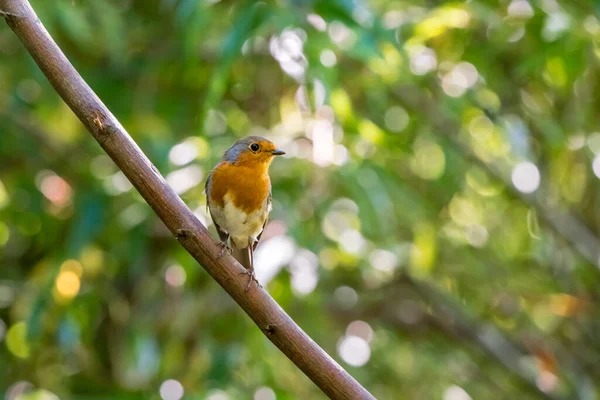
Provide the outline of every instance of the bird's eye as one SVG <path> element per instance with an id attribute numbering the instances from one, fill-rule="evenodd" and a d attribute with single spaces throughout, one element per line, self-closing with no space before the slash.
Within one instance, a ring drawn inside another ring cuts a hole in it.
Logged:
<path id="1" fill-rule="evenodd" d="M 249 146 L 250 148 L 253 152 L 254 152 L 258 151 L 260 147 L 257 143 L 253 143 Z"/>

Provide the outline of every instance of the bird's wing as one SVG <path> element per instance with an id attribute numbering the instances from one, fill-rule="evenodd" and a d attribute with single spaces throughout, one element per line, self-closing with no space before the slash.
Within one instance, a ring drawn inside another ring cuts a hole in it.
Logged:
<path id="1" fill-rule="evenodd" d="M 213 171 L 211 171 L 208 176 L 207 180 L 206 180 L 204 192 L 206 196 L 206 204 L 207 210 L 209 209 L 210 201 L 210 194 L 209 196 L 210 189 L 212 182 Z"/>
<path id="2" fill-rule="evenodd" d="M 221 241 L 225 243 L 227 243 L 228 240 L 230 235 L 228 233 L 221 229 L 221 227 L 215 222 L 215 218 L 213 216 L 211 211 L 211 216 L 212 220 Z"/>
<path id="3" fill-rule="evenodd" d="M 266 204 L 268 212 L 264 222 L 263 225 L 261 232 L 257 235 L 256 241 L 254 243 L 252 247 L 252 251 L 256 249 L 258 245 L 265 228 L 268 221 L 268 219 L 271 208 L 272 197 L 271 188 L 269 188 L 269 192 L 267 200 L 267 204 Z"/>
<path id="4" fill-rule="evenodd" d="M 207 179 L 205 186 L 205 191 L 207 202 L 207 208 L 210 214 L 220 239 L 220 240 L 226 244 L 229 238 L 229 234 L 223 230 L 221 228 L 216 222 L 215 217 L 212 212 L 210 208 L 210 201 L 211 203 L 210 193 L 212 182 L 213 171 L 212 170 Z"/>

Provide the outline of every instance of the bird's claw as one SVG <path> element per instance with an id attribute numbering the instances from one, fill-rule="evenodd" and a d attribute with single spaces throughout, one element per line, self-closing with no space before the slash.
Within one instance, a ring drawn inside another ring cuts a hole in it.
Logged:
<path id="1" fill-rule="evenodd" d="M 248 275 L 249 277 L 247 286 L 244 292 L 248 292 L 248 291 L 250 288 L 252 281 L 256 282 L 256 284 L 260 287 L 262 287 L 256 278 L 254 271 L 254 269 L 249 269 L 239 273 L 239 275 Z"/>
<path id="2" fill-rule="evenodd" d="M 232 253 L 232 248 L 225 242 L 220 242 L 219 245 L 221 248 L 221 249 L 217 257 L 217 259 L 219 259 L 224 256 L 226 252 L 228 252 L 230 256 Z"/>

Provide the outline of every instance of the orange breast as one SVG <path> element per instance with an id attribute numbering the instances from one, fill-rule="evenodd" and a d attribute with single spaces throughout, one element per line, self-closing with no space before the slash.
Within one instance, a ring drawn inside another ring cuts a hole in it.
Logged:
<path id="1" fill-rule="evenodd" d="M 267 169 L 260 164 L 251 167 L 247 166 L 236 166 L 225 162 L 218 165 L 213 172 L 211 188 L 211 200 L 222 207 L 224 206 L 224 198 L 226 194 L 230 195 L 235 206 L 247 213 L 253 212 L 262 208 L 263 204 L 269 193 L 270 185 Z"/>

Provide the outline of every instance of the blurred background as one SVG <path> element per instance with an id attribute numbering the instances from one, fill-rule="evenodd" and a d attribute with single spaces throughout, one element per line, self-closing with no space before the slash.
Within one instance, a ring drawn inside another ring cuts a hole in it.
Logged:
<path id="1" fill-rule="evenodd" d="M 176 0 L 31 0 L 34 9 L 67 56 L 202 222 L 210 226 L 203 189 L 207 173 L 236 138 L 252 134 L 266 136 L 288 153 L 272 164 L 274 208 L 256 257 L 259 281 L 306 332 L 379 399 L 596 399 L 600 396 L 599 227 L 600 133 L 597 110 L 600 46 L 600 8 L 593 2 L 577 0 L 419 1 L 282 0 L 269 2 Z M 103 399 L 224 400 L 325 399 L 324 395 L 264 337 L 232 300 L 179 245 L 51 87 L 13 33 L 3 22 L 0 28 L 0 391 L 6 400 Z"/>

